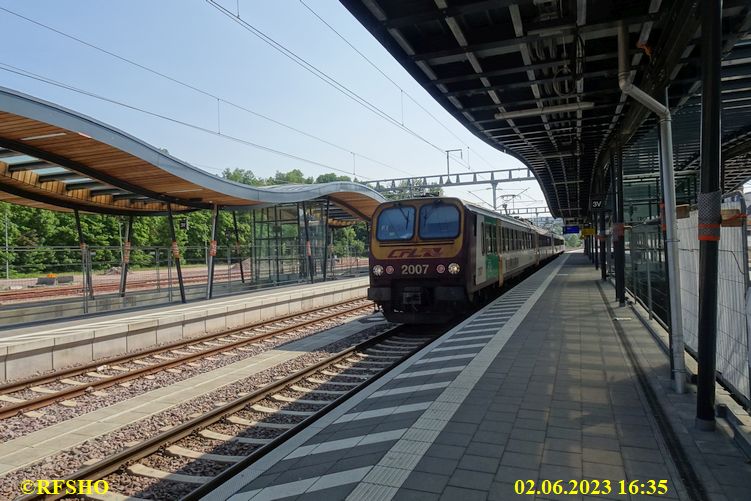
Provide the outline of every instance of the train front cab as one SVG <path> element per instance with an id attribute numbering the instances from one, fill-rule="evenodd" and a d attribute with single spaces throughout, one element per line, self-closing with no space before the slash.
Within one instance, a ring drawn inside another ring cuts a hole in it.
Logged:
<path id="1" fill-rule="evenodd" d="M 404 323 L 443 323 L 467 306 L 467 297 L 465 285 L 466 251 L 463 245 L 466 240 L 466 213 L 462 204 L 458 199 L 445 198 L 435 199 L 426 198 L 400 201 L 381 205 L 374 214 L 370 250 L 370 286 L 367 297 L 382 307 L 384 315 L 390 321 Z"/>

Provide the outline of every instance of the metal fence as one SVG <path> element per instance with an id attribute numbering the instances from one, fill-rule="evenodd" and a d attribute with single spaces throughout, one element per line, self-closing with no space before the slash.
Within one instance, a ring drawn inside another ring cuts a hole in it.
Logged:
<path id="1" fill-rule="evenodd" d="M 634 296 L 648 310 L 650 319 L 655 318 L 664 325 L 668 325 L 670 320 L 666 258 L 663 237 L 659 221 L 653 221 L 626 228 L 625 238 L 628 244 L 626 251 L 625 268 L 626 286 Z"/>
<path id="2" fill-rule="evenodd" d="M 8 247 L 0 264 L 0 325 L 11 325 L 130 308 L 173 303 L 181 300 L 176 263 L 169 247 L 134 247 L 128 250 L 128 265 L 124 265 L 125 248 L 120 247 L 84 246 L 80 247 Z M 348 251 L 335 253 L 332 246 L 325 250 L 319 245 L 311 245 L 309 255 L 307 246 L 287 243 L 272 245 L 266 244 L 257 246 L 218 246 L 214 256 L 213 297 L 238 293 L 271 286 L 323 280 L 334 279 L 367 273 L 367 254 Z M 206 298 L 208 293 L 210 246 L 180 246 L 180 264 L 187 301 Z"/>
<path id="3" fill-rule="evenodd" d="M 719 253 L 717 368 L 720 379 L 736 397 L 748 406 L 751 400 L 751 338 L 749 306 L 749 264 L 747 212 L 743 196 L 739 194 L 725 199 L 722 205 L 726 220 L 722 225 Z M 626 285 L 633 295 L 648 311 L 651 316 L 668 328 L 670 318 L 666 262 L 664 248 L 664 238 L 659 219 L 627 228 Z M 699 267 L 699 246 L 697 226 L 697 211 L 693 210 L 678 220 L 679 256 L 681 291 L 682 320 L 686 350 L 695 357 L 698 349 Z"/>

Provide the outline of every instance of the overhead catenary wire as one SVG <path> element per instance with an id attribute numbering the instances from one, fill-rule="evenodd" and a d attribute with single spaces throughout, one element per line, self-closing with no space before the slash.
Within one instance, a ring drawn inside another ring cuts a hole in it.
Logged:
<path id="1" fill-rule="evenodd" d="M 71 40 L 130 65 L 203 95 L 219 103 L 223 103 L 254 116 L 337 149 L 357 156 L 368 161 L 399 172 L 410 174 L 407 171 L 371 157 L 354 151 L 346 147 L 278 120 L 202 88 L 126 57 L 41 22 L 18 13 L 7 8 L 0 6 L 0 10 L 18 18 Z M 217 120 L 219 124 L 219 108 L 217 104 Z"/>
<path id="2" fill-rule="evenodd" d="M 244 139 L 191 123 L 148 110 L 82 89 L 9 64 L 0 62 L 1 70 L 52 85 L 93 98 L 107 102 L 157 118 L 187 127 L 205 133 L 209 134 L 274 154 L 313 165 L 345 174 L 350 174 L 350 172 L 320 162 Z M 371 178 L 360 176 L 366 180 L 371 180 Z"/>
<path id="3" fill-rule="evenodd" d="M 302 5 L 314 16 L 372 67 L 398 89 L 402 98 L 405 96 L 436 122 L 440 126 L 469 149 L 469 145 L 459 136 L 414 97 L 395 81 L 367 56 L 337 30 L 303 0 L 299 0 Z M 495 168 L 493 165 L 477 152 L 474 152 L 476 156 L 490 167 Z M 403 122 L 403 103 L 402 105 L 402 124 Z M 464 165 L 469 169 L 469 165 L 459 162 Z"/>
<path id="4" fill-rule="evenodd" d="M 440 147 L 408 127 L 376 105 L 361 96 L 354 91 L 274 39 L 239 16 L 212 0 L 204 0 L 211 6 L 231 20 L 239 25 L 305 70 L 358 104 L 400 129 L 419 139 L 439 152 L 444 153 L 445 149 Z"/>

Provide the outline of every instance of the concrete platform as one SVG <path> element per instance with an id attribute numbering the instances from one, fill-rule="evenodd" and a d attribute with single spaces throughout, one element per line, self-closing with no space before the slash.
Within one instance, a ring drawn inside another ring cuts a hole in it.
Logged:
<path id="1" fill-rule="evenodd" d="M 39 372 L 71 366 L 200 335 L 219 332 L 275 317 L 326 306 L 346 300 L 366 296 L 368 281 L 366 277 L 314 284 L 303 284 L 259 291 L 230 297 L 182 305 L 172 305 L 140 312 L 129 312 L 88 319 L 50 323 L 45 325 L 0 331 L 0 382 L 29 376 Z"/>
<path id="2" fill-rule="evenodd" d="M 598 284 L 597 273 L 582 254 L 567 254 L 548 265 L 353 398 L 208 495 L 205 499 L 257 500 L 278 499 L 418 500 L 601 499 L 706 499 L 730 501 L 751 499 L 751 465 L 725 432 L 699 433 L 688 425 L 691 396 L 656 392 L 667 373 L 668 361 L 652 337 L 629 309 L 614 310 L 608 299 L 613 289 Z M 562 480 L 565 489 L 572 489 L 572 481 L 599 480 L 601 494 L 538 494 L 544 480 Z M 648 491 L 648 481 L 666 481 L 668 491 L 660 496 L 620 494 L 620 481 L 635 481 Z M 515 494 L 516 481 L 534 482 L 533 494 Z"/>

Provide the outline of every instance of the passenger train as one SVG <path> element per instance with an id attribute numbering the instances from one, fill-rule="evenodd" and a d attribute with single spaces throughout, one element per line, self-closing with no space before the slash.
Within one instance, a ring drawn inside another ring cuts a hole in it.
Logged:
<path id="1" fill-rule="evenodd" d="M 564 242 L 561 237 L 522 220 L 496 213 L 454 198 L 436 197 L 385 202 L 374 212 L 369 254 L 370 282 L 368 297 L 379 305 L 388 321 L 403 323 L 441 323 L 483 301 L 499 289 L 505 281 L 563 252 Z"/>

